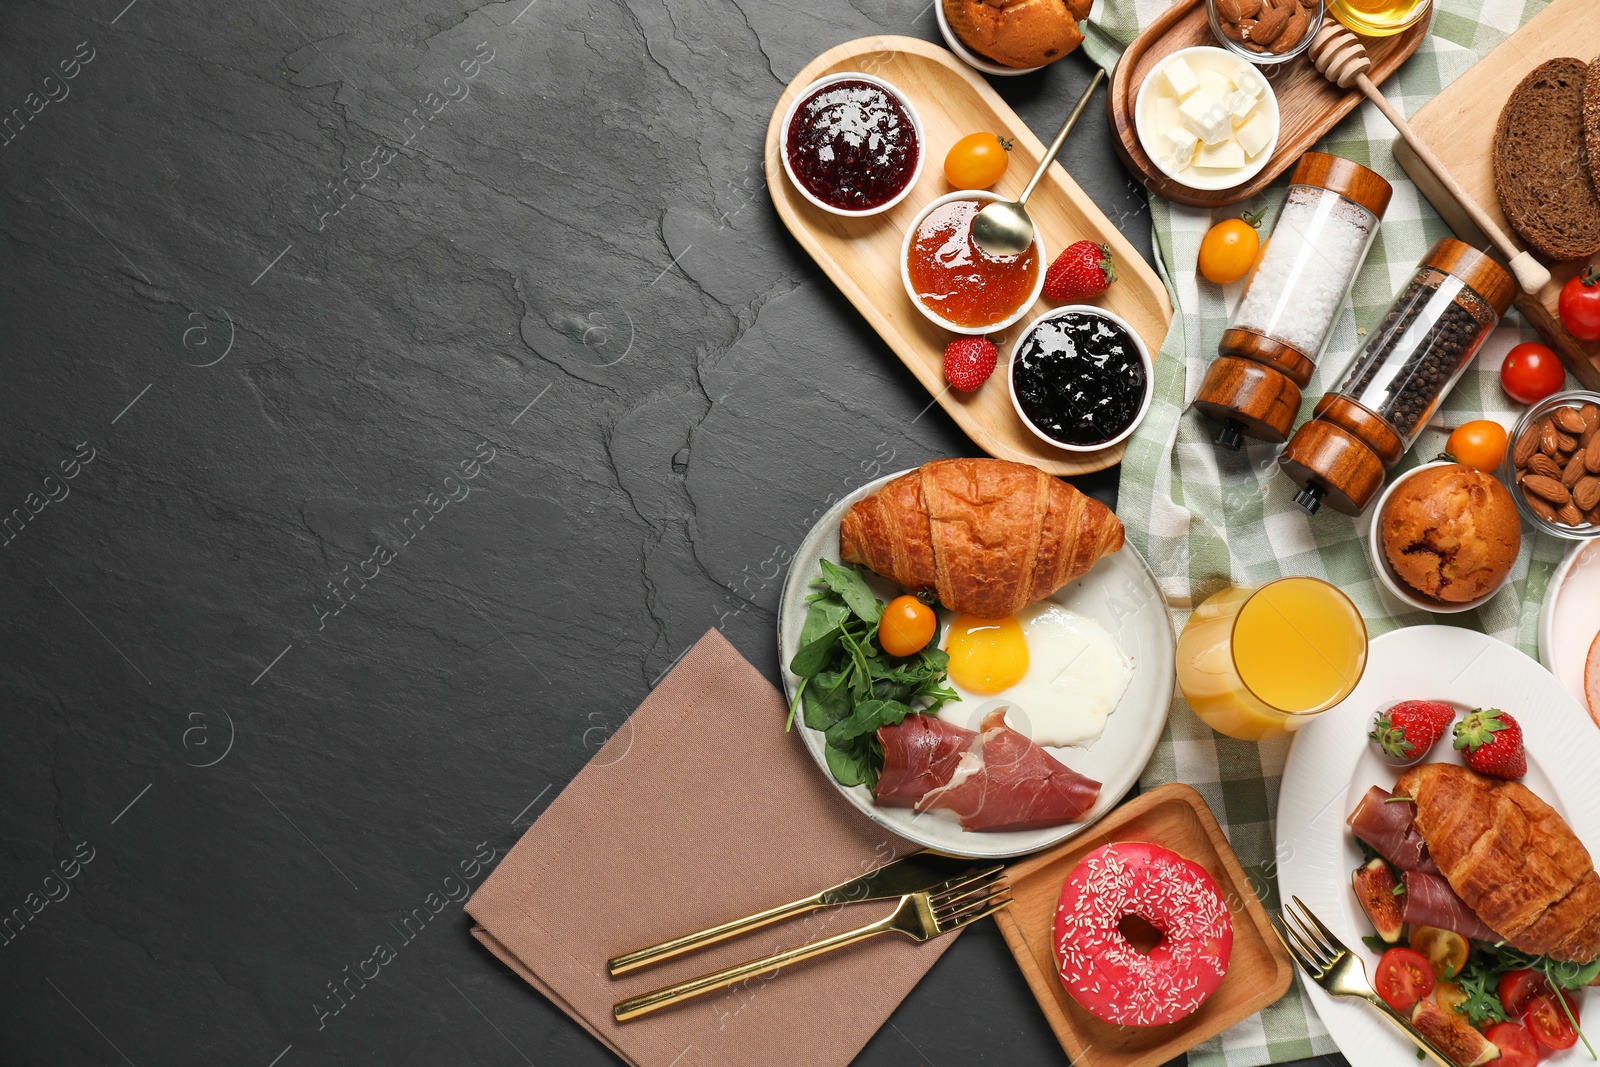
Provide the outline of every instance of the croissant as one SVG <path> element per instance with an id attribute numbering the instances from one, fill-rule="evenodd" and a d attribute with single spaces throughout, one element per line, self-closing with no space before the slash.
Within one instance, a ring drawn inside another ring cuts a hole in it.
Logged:
<path id="1" fill-rule="evenodd" d="M 1589 854 L 1562 817 L 1522 783 L 1495 779 L 1453 764 L 1426 764 L 1408 770 L 1396 783 L 1395 794 L 1417 798 L 1416 828 L 1423 835 L 1432 858 L 1455 891 L 1480 919 L 1513 947 L 1532 954 L 1585 963 L 1600 957 L 1600 881 Z"/>
<path id="2" fill-rule="evenodd" d="M 841 557 L 847 562 L 862 564 L 914 591 L 932 590 L 949 610 L 988 619 L 1006 618 L 1087 572 L 1102 556 L 1118 550 L 1125 540 L 1122 524 L 1110 509 L 1060 480 L 1026 464 L 992 459 L 950 459 L 933 461 L 894 480 L 852 506 L 840 524 Z"/>

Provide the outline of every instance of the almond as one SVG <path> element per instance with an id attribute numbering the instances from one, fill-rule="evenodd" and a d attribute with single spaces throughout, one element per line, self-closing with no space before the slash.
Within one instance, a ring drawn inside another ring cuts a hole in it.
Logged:
<path id="1" fill-rule="evenodd" d="M 1253 20 L 1247 19 L 1236 21 L 1230 21 L 1225 19 L 1220 22 L 1223 35 L 1229 39 L 1238 42 L 1245 42 L 1250 28 L 1255 25 Z"/>
<path id="2" fill-rule="evenodd" d="M 1583 478 L 1574 485 L 1572 491 L 1574 503 L 1583 511 L 1590 512 L 1600 505 L 1600 478 L 1591 475 Z"/>
<path id="3" fill-rule="evenodd" d="M 1310 24 L 1309 14 L 1302 8 L 1294 6 L 1285 26 L 1275 41 L 1275 50 L 1279 52 L 1287 52 L 1299 43 L 1304 36 Z"/>
<path id="4" fill-rule="evenodd" d="M 1600 428 L 1600 406 L 1591 402 L 1583 405 L 1579 410 L 1579 415 L 1588 431 L 1593 432 Z"/>
<path id="5" fill-rule="evenodd" d="M 1575 435 L 1583 432 L 1586 427 L 1584 420 L 1576 408 L 1562 406 L 1554 409 L 1551 413 L 1554 422 L 1558 429 L 1566 433 Z"/>
<path id="6" fill-rule="evenodd" d="M 1258 14 L 1262 7 L 1262 0 L 1219 0 L 1217 7 L 1225 21 L 1237 23 L 1246 19 L 1252 19 Z"/>
<path id="7" fill-rule="evenodd" d="M 1530 474 L 1539 475 L 1556 479 L 1562 479 L 1564 472 L 1563 468 L 1557 461 L 1542 453 L 1534 453 L 1526 463 L 1526 468 Z"/>
<path id="8" fill-rule="evenodd" d="M 1583 478 L 1588 474 L 1584 455 L 1575 453 L 1567 463 L 1561 478 L 1563 484 L 1570 490 Z"/>
<path id="9" fill-rule="evenodd" d="M 1513 448 L 1512 458 L 1514 466 L 1519 467 L 1527 466 L 1532 456 L 1538 454 L 1539 442 L 1539 437 L 1537 433 L 1530 429 L 1517 438 Z"/>
<path id="10" fill-rule="evenodd" d="M 1533 512 L 1545 521 L 1552 522 L 1556 521 L 1557 511 L 1553 505 L 1524 488 L 1524 498 Z"/>
<path id="11" fill-rule="evenodd" d="M 1600 525 L 1600 505 L 1585 513 L 1585 518 L 1590 525 Z"/>
<path id="12" fill-rule="evenodd" d="M 1281 34 L 1290 20 L 1290 6 L 1264 8 L 1248 35 L 1249 40 L 1264 47 L 1270 46 Z"/>
<path id="13" fill-rule="evenodd" d="M 1585 518 L 1583 514 L 1576 506 L 1569 502 L 1557 510 L 1557 521 L 1569 526 L 1579 526 L 1585 524 Z"/>
<path id="14" fill-rule="evenodd" d="M 1569 503 L 1571 499 L 1568 489 L 1559 481 L 1550 477 L 1530 474 L 1523 482 L 1523 489 L 1559 507 Z"/>
<path id="15" fill-rule="evenodd" d="M 1576 450 L 1578 446 L 1577 438 L 1564 432 L 1557 430 L 1556 437 L 1558 451 L 1562 453 L 1570 453 Z"/>
<path id="16" fill-rule="evenodd" d="M 1554 456 L 1558 451 L 1558 439 L 1559 433 L 1555 426 L 1551 417 L 1547 415 L 1538 421 L 1539 444 L 1540 450 L 1547 455 Z"/>
<path id="17" fill-rule="evenodd" d="M 1590 440 L 1585 452 L 1585 464 L 1592 473 L 1600 474 L 1600 433 Z"/>

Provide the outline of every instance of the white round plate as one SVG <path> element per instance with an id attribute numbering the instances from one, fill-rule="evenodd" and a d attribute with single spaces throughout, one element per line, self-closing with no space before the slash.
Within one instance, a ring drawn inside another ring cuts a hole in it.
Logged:
<path id="1" fill-rule="evenodd" d="M 1442 699 L 1462 709 L 1497 707 L 1512 714 L 1523 728 L 1529 767 L 1524 784 L 1560 812 L 1593 855 L 1600 846 L 1600 734 L 1585 712 L 1548 671 L 1509 644 L 1464 628 L 1434 625 L 1403 628 L 1372 640 L 1364 676 L 1351 696 L 1298 731 L 1283 774 L 1276 823 L 1278 875 L 1281 900 L 1296 896 L 1362 958 L 1370 977 L 1377 958 L 1359 939 L 1373 931 L 1351 891 L 1351 874 L 1361 863 L 1361 852 L 1346 827 L 1345 818 L 1372 784 L 1390 788 L 1400 772 L 1380 760 L 1366 737 L 1376 708 L 1404 699 Z M 1416 1049 L 1398 1029 L 1369 1005 L 1353 1000 L 1333 1000 L 1314 984 L 1303 982 L 1333 1039 L 1350 1062 L 1365 1067 L 1417 1067 Z M 1431 762 L 1461 762 L 1446 737 L 1428 755 Z M 1552 1064 L 1590 1062 L 1580 1046 L 1542 1061 Z M 1593 1013 L 1594 990 L 1585 990 L 1586 1004 Z"/>
<path id="2" fill-rule="evenodd" d="M 1545 593 L 1538 631 L 1540 660 L 1581 704 L 1585 703 L 1585 667 L 1590 646 L 1600 631 L 1600 540 L 1589 540 L 1574 544 L 1552 575 Z"/>
<path id="3" fill-rule="evenodd" d="M 887 830 L 924 847 L 959 856 L 982 858 L 1015 857 L 1040 850 L 1077 835 L 1114 807 L 1137 780 L 1160 738 L 1173 694 L 1175 642 L 1170 620 L 1153 574 L 1137 551 L 1126 542 L 1121 550 L 1099 561 L 1087 575 L 1064 586 L 1048 599 L 1103 625 L 1135 664 L 1133 678 L 1100 738 L 1087 748 L 1050 748 L 1046 751 L 1072 769 L 1103 783 L 1097 803 L 1082 822 L 1028 831 L 978 832 L 963 830 L 953 816 L 943 812 L 913 813 L 909 808 L 879 807 L 866 786 L 840 787 L 826 767 L 823 733 L 806 727 L 798 713 L 794 725 L 823 774 L 860 811 Z M 849 507 L 906 471 L 873 481 L 840 500 L 820 518 L 798 547 L 784 584 L 778 611 L 778 641 L 786 694 L 791 702 L 800 679 L 788 670 L 804 623 L 811 581 L 821 577 L 820 558 L 839 562 L 839 523 Z M 886 600 L 903 591 L 894 583 L 862 568 L 861 572 L 878 597 Z"/>

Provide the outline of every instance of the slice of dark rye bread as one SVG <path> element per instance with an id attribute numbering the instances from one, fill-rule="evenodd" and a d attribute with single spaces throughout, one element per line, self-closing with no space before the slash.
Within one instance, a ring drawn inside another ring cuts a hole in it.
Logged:
<path id="1" fill-rule="evenodd" d="M 1589 65 L 1584 87 L 1583 104 L 1583 115 L 1589 172 L 1596 189 L 1600 191 L 1600 57 L 1596 57 Z"/>
<path id="2" fill-rule="evenodd" d="M 1500 116 L 1494 138 L 1493 173 L 1496 194 L 1511 224 L 1524 241 L 1537 252 L 1553 260 L 1579 259 L 1600 252 L 1600 204 L 1585 145 L 1585 83 L 1590 65 L 1576 58 L 1559 58 L 1545 62 L 1529 73 L 1512 93 Z"/>

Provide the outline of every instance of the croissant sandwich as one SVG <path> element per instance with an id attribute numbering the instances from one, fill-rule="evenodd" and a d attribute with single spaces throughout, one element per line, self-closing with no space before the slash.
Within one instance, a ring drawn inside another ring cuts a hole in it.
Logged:
<path id="1" fill-rule="evenodd" d="M 1493 930 L 1517 950 L 1558 960 L 1588 963 L 1600 956 L 1600 881 L 1589 854 L 1563 818 L 1522 783 L 1491 778 L 1452 764 L 1425 764 L 1406 771 L 1396 783 L 1395 794 L 1416 798 L 1415 826 L 1426 842 L 1430 856 L 1461 899 Z"/>
<path id="2" fill-rule="evenodd" d="M 863 565 L 914 591 L 933 590 L 946 609 L 987 619 L 1005 619 L 1084 574 L 1103 556 L 1118 550 L 1125 539 L 1122 524 L 1110 509 L 1062 481 L 1028 465 L 993 459 L 950 459 L 933 461 L 892 481 L 851 507 L 840 526 L 842 560 Z"/>

